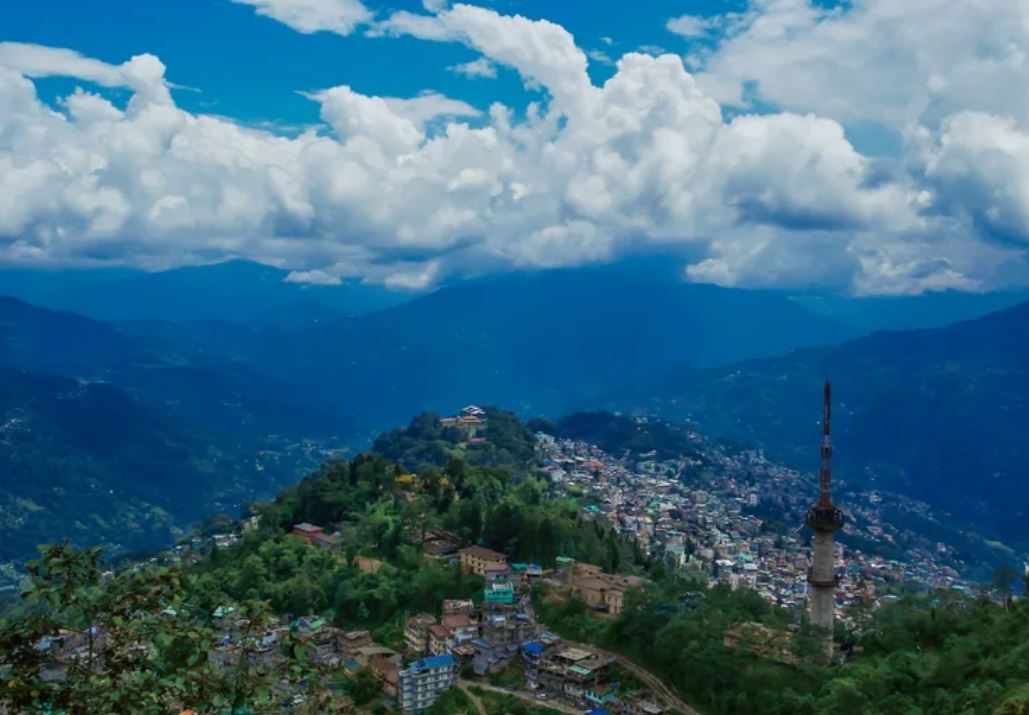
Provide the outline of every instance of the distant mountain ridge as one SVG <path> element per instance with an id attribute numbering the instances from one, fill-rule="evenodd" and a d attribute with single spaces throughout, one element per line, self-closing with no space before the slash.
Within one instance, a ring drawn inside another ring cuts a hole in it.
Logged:
<path id="1" fill-rule="evenodd" d="M 113 552 L 166 546 L 176 530 L 201 517 L 224 510 L 237 513 L 243 501 L 267 495 L 287 482 L 305 462 L 281 461 L 280 456 L 257 457 L 262 444 L 219 440 L 143 406 L 117 387 L 0 367 L 0 562 L 31 557 L 37 544 L 69 539 L 81 545 L 103 543 L 115 546 Z"/>
<path id="2" fill-rule="evenodd" d="M 605 267 L 508 276 L 456 285 L 376 313 L 300 325 L 206 327 L 190 324 L 133 324 L 124 328 L 136 338 L 173 345 L 191 361 L 216 359 L 282 380 L 291 394 L 323 409 L 333 408 L 372 432 L 402 422 L 411 412 L 447 410 L 468 402 L 505 403 L 524 413 L 560 413 L 636 374 L 674 364 L 712 365 L 829 341 L 850 334 L 833 321 L 817 317 L 783 296 L 688 283 L 673 275 L 654 275 Z"/>
<path id="3" fill-rule="evenodd" d="M 44 372 L 115 384 L 143 402 L 218 432 L 254 435 L 279 434 L 320 437 L 354 433 L 354 426 L 308 405 L 299 405 L 273 375 L 258 374 L 228 357 L 207 358 L 201 350 L 187 357 L 174 341 L 134 335 L 131 323 L 114 324 L 91 319 L 74 313 L 40 308 L 10 297 L 0 296 L 0 364 L 36 372 Z M 246 328 L 222 321 L 190 322 L 189 332 L 203 336 L 231 336 Z"/>
<path id="4" fill-rule="evenodd" d="M 825 375 L 837 380 L 839 468 L 851 476 L 875 475 L 892 490 L 904 489 L 980 521 L 998 518 L 1002 506 L 1013 506 L 1016 521 L 1029 505 L 1013 476 L 1029 462 L 1020 441 L 1022 396 L 1027 396 L 1025 306 L 950 328 L 875 335 L 832 347 L 853 334 L 852 328 L 811 312 L 781 293 L 731 289 L 687 283 L 674 271 L 643 263 L 519 274 L 467 282 L 364 315 L 346 315 L 322 306 L 308 307 L 301 319 L 288 307 L 248 323 L 218 319 L 105 322 L 35 306 L 13 298 L 0 298 L 0 366 L 61 375 L 77 381 L 108 383 L 145 411 L 172 425 L 189 425 L 228 453 L 276 434 L 295 442 L 307 437 L 364 448 L 371 436 L 424 411 L 445 414 L 467 403 L 507 405 L 523 415 L 557 415 L 590 405 L 654 412 L 674 419 L 693 418 L 705 434 L 765 445 L 775 456 L 807 466 L 816 456 L 818 407 L 817 386 Z"/>
<path id="5" fill-rule="evenodd" d="M 245 260 L 233 260 L 220 263 L 152 272 L 129 269 L 75 270 L 0 269 L 0 292 L 40 306 L 58 310 L 71 310 L 100 320 L 119 321 L 147 319 L 166 320 L 218 319 L 260 322 L 267 317 L 275 320 L 286 314 L 295 320 L 305 320 L 325 313 L 356 314 L 380 309 L 406 301 L 411 295 L 356 281 L 342 282 L 338 285 L 313 285 L 288 281 L 289 271 Z"/>
<path id="6" fill-rule="evenodd" d="M 707 369 L 683 367 L 661 371 L 617 390 L 601 402 L 608 407 L 642 411 L 694 422 L 704 433 L 722 435 L 765 447 L 772 456 L 808 466 L 817 460 L 820 380 L 833 379 L 835 400 L 833 424 L 837 473 L 848 478 L 878 483 L 914 495 L 982 524 L 992 525 L 1009 539 L 1028 543 L 1029 488 L 1024 481 L 1029 468 L 1029 328 L 1029 302 L 997 313 L 933 330 L 881 332 L 838 345 L 800 350 L 784 356 Z"/>

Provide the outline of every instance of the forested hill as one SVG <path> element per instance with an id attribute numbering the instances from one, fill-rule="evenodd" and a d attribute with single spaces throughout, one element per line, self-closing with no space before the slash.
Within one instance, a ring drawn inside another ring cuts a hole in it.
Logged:
<path id="1" fill-rule="evenodd" d="M 100 580 L 98 561 L 56 548 L 35 572 L 33 597 L 51 606 L 0 623 L 0 665 L 9 686 L 3 695 L 25 706 L 46 703 L 77 712 L 121 712 L 126 702 L 188 703 L 201 712 L 222 712 L 224 707 L 269 707 L 273 684 L 288 678 L 305 683 L 310 698 L 326 680 L 308 676 L 311 660 L 304 643 L 286 640 L 284 670 L 261 668 L 214 670 L 206 652 L 219 637 L 211 627 L 223 608 L 238 607 L 250 623 L 268 624 L 268 614 L 321 617 L 346 630 L 369 629 L 377 642 L 402 649 L 405 617 L 421 612 L 437 613 L 443 598 L 482 598 L 482 579 L 441 560 L 426 558 L 431 542 L 443 532 L 461 544 L 480 543 L 507 553 L 510 559 L 552 565 L 559 553 L 601 565 L 612 572 L 646 574 L 652 583 L 630 593 L 623 612 L 614 617 L 591 617 L 581 599 L 552 600 L 535 591 L 535 607 L 544 624 L 566 636 L 621 652 L 659 675 L 705 715 L 813 715 L 822 712 L 1018 715 L 1029 709 L 1029 601 L 1022 599 L 1003 605 L 954 593 L 907 597 L 867 617 L 861 630 L 839 634 L 856 641 L 856 656 L 845 665 L 827 668 L 806 655 L 804 627 L 793 637 L 794 616 L 747 589 L 713 588 L 647 559 L 602 521 L 585 516 L 581 503 L 551 493 L 520 460 L 473 466 L 455 451 L 480 443 L 475 432 L 442 435 L 440 421 L 424 416 L 383 443 L 403 443 L 403 454 L 438 456 L 444 467 L 423 465 L 416 476 L 380 454 L 331 461 L 254 512 L 257 517 L 235 524 L 235 543 L 182 564 L 160 567 L 144 566 Z M 62 628 L 82 628 L 79 608 L 98 615 L 94 626 L 120 629 L 114 645 L 134 657 L 107 659 L 98 665 L 115 687 L 98 688 L 76 671 L 67 681 L 43 677 L 48 655 L 37 648 L 41 638 Z M 785 639 L 796 659 L 774 660 L 725 643 L 725 634 L 744 625 L 763 627 Z M 371 707 L 380 690 L 369 674 L 332 672 L 332 692 Z M 339 533 L 336 547 L 319 548 L 287 534 L 302 520 Z M 498 419 L 517 429 L 500 431 L 526 448 L 528 431 L 509 415 Z M 76 599 L 73 613 L 62 608 L 67 593 Z M 518 453 L 496 443 L 488 454 Z"/>
<path id="2" fill-rule="evenodd" d="M 437 414 L 423 413 L 413 418 L 408 426 L 383 433 L 373 443 L 372 451 L 402 465 L 411 471 L 424 466 L 444 467 L 451 459 L 457 458 L 473 466 L 503 467 L 524 475 L 530 466 L 534 451 L 533 433 L 514 413 L 494 407 L 484 407 L 483 426 L 472 433 L 458 426 L 443 424 Z"/>
<path id="3" fill-rule="evenodd" d="M 457 546 L 480 544 L 506 554 L 511 562 L 535 562 L 550 567 L 561 554 L 617 571 L 637 572 L 647 566 L 642 553 L 621 538 L 615 528 L 584 515 L 581 503 L 548 494 L 547 485 L 536 478 L 530 433 L 511 413 L 489 409 L 491 427 L 481 438 L 449 432 L 441 437 L 438 418 L 422 415 L 410 427 L 383 437 L 376 445 L 399 450 L 420 465 L 415 476 L 407 466 L 375 453 L 361 454 L 348 461 L 332 460 L 268 503 L 255 506 L 261 526 L 245 535 L 240 545 L 228 553 L 215 554 L 196 567 L 196 597 L 212 608 L 223 602 L 256 597 L 269 600 L 276 609 L 297 613 L 329 613 L 342 622 L 381 629 L 390 626 L 397 611 L 431 609 L 447 592 L 463 594 L 475 585 L 442 564 L 425 561 L 426 539 L 442 533 Z M 347 559 L 337 560 L 322 551 L 305 549 L 285 534 L 301 521 L 317 525 L 329 532 L 338 531 Z M 357 555 L 378 559 L 390 566 L 373 574 L 360 573 L 352 563 Z M 476 466 L 481 456 L 490 464 Z"/>
<path id="4" fill-rule="evenodd" d="M 272 450 L 258 454 L 271 443 L 222 441 L 147 407 L 115 386 L 0 368 L 0 562 L 30 559 L 37 544 L 69 539 L 79 545 L 107 544 L 111 552 L 160 548 L 168 545 L 189 523 L 215 511 L 237 512 L 244 502 L 271 493 L 310 463 L 302 451 Z"/>

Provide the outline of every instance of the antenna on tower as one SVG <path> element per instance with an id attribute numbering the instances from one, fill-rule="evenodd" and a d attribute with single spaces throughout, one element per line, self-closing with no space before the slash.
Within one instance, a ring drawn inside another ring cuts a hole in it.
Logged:
<path id="1" fill-rule="evenodd" d="M 844 518 L 842 512 L 833 504 L 831 490 L 831 462 L 832 454 L 831 431 L 831 384 L 829 380 L 825 380 L 823 388 L 823 398 L 822 439 L 820 447 L 821 459 L 819 478 L 819 497 L 815 505 L 808 511 L 805 521 L 808 526 L 815 530 L 835 530 L 842 527 Z"/>
<path id="2" fill-rule="evenodd" d="M 831 384 L 827 379 L 824 383 L 823 418 L 823 435 L 821 447 L 820 489 L 819 506 L 828 508 L 832 506 L 831 491 L 831 465 L 832 449 L 830 432 L 831 404 Z"/>

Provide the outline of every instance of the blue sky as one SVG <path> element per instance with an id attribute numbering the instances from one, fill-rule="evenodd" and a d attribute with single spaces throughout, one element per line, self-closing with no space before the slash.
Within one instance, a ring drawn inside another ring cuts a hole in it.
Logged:
<path id="1" fill-rule="evenodd" d="M 446 71 L 447 67 L 476 59 L 478 53 L 457 44 L 425 42 L 412 38 L 374 38 L 357 32 L 345 37 L 327 32 L 301 34 L 270 18 L 258 16 L 251 7 L 224 0 L 164 1 L 106 0 L 98 5 L 77 0 L 41 0 L 6 5 L 1 11 L 2 39 L 75 49 L 85 55 L 116 64 L 133 55 L 148 52 L 157 55 L 169 67 L 168 80 L 200 92 L 177 91 L 176 103 L 191 112 L 218 113 L 247 122 L 275 121 L 285 125 L 317 122 L 319 107 L 296 93 L 300 90 L 312 90 L 347 84 L 364 93 L 409 97 L 429 88 L 486 109 L 493 100 L 519 105 L 528 98 L 516 71 L 502 71 L 494 82 L 471 79 Z M 665 29 L 667 19 L 685 12 L 704 15 L 739 9 L 742 4 L 704 0 L 692 2 L 655 0 L 633 3 L 615 0 L 545 2 L 540 0 L 490 2 L 497 11 L 551 20 L 567 28 L 583 48 L 606 51 L 613 57 L 649 44 L 682 54 L 688 42 Z M 416 0 L 399 0 L 388 4 L 368 3 L 371 10 L 382 13 L 400 9 L 421 13 L 422 5 Z M 54 98 L 74 87 L 73 80 L 50 79 L 43 94 Z M 590 72 L 598 84 L 614 74 L 612 67 L 593 61 Z"/>
<path id="2" fill-rule="evenodd" d="M 237 258 L 282 266 L 299 282 L 364 281 L 406 291 L 487 273 L 583 265 L 643 254 L 666 255 L 687 279 L 736 286 L 828 289 L 857 294 L 900 294 L 947 290 L 985 291 L 1029 284 L 1029 37 L 1029 12 L 1021 0 L 988 0 L 958 4 L 945 0 L 854 0 L 838 5 L 817 0 L 523 2 L 459 3 L 437 0 L 197 0 L 170 2 L 42 0 L 0 7 L 0 265 L 163 268 Z"/>

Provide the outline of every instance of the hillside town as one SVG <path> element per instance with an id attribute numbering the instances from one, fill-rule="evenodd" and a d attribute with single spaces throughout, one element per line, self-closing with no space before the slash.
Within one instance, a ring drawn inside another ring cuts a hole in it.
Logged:
<path id="1" fill-rule="evenodd" d="M 593 619 L 612 619 L 622 613 L 631 592 L 650 583 L 643 575 L 606 572 L 602 567 L 561 555 L 550 565 L 512 561 L 503 553 L 437 528 L 422 531 L 418 546 L 423 558 L 478 580 L 482 588 L 473 598 L 445 596 L 434 612 L 407 613 L 397 636 L 384 639 L 361 624 L 349 625 L 319 614 L 285 614 L 252 623 L 239 604 L 224 602 L 207 615 L 218 635 L 206 656 L 214 671 L 228 674 L 241 663 L 272 672 L 288 663 L 290 650 L 298 644 L 308 647 L 312 663 L 326 683 L 365 680 L 376 690 L 375 701 L 404 714 L 426 711 L 451 689 L 485 688 L 556 711 L 600 715 L 652 715 L 693 712 L 657 678 L 620 655 L 557 635 L 538 616 L 534 605 L 541 596 L 559 604 L 577 598 Z M 755 450 L 731 450 L 696 439 L 697 449 L 677 456 L 627 452 L 617 457 L 593 444 L 539 433 L 534 436 L 536 472 L 556 495 L 574 498 L 584 518 L 609 524 L 653 562 L 700 577 L 705 584 L 752 590 L 772 604 L 795 611 L 797 624 L 809 606 L 808 577 L 812 562 L 811 543 L 800 526 L 812 489 L 812 477 L 776 464 Z M 835 545 L 835 610 L 841 623 L 852 627 L 873 609 L 893 599 L 905 583 L 919 583 L 923 589 L 974 590 L 972 582 L 963 578 L 954 548 L 908 532 L 883 514 L 883 503 L 900 504 L 925 519 L 936 518 L 925 505 L 877 492 L 847 492 L 844 498 L 848 519 L 842 542 Z M 346 538 L 336 524 L 296 523 L 285 531 L 285 541 L 327 554 L 363 574 L 377 574 L 387 562 L 346 548 Z M 195 536 L 150 561 L 188 566 L 220 549 L 231 549 L 261 524 L 256 514 L 221 532 Z M 37 646 L 48 656 L 47 678 L 60 680 L 69 666 L 82 660 L 87 643 L 102 659 L 108 635 L 99 629 L 87 634 L 60 631 Z M 726 648 L 744 647 L 761 657 L 787 664 L 797 662 L 788 634 L 746 621 L 724 631 Z M 440 423 L 459 430 L 464 445 L 480 440 L 488 418 L 482 409 L 472 406 Z M 276 698 L 287 709 L 304 702 L 305 686 L 284 677 L 277 686 Z M 419 475 L 399 471 L 391 478 L 399 498 L 411 500 L 418 488 Z M 895 546 L 901 557 L 890 559 L 855 546 L 863 536 Z M 341 689 L 333 694 L 342 711 L 361 711 Z M 181 615 L 169 607 L 161 616 L 173 620 Z"/>
<path id="2" fill-rule="evenodd" d="M 430 708 L 442 694 L 460 683 L 489 683 L 500 676 L 506 692 L 565 711 L 635 715 L 655 715 L 679 711 L 626 670 L 624 659 L 587 644 L 568 641 L 548 630 L 537 618 L 530 599 L 533 586 L 540 583 L 560 593 L 580 596 L 591 608 L 610 613 L 619 613 L 626 590 L 643 584 L 640 577 L 607 574 L 597 567 L 562 557 L 556 569 L 542 569 L 538 564 L 508 563 L 506 555 L 474 544 L 438 556 L 466 573 L 482 577 L 484 584 L 480 603 L 467 599 L 444 599 L 438 613 L 418 613 L 404 621 L 402 642 L 395 648 L 376 641 L 368 629 L 349 630 L 314 614 L 292 619 L 274 618 L 255 631 L 234 605 L 220 606 L 211 614 L 221 635 L 208 657 L 217 669 L 229 669 L 243 658 L 255 666 L 271 667 L 286 661 L 280 646 L 292 639 L 311 646 L 316 666 L 328 677 L 340 673 L 352 677 L 368 671 L 381 689 L 384 702 L 402 712 L 419 712 Z M 322 529 L 309 524 L 297 524 L 291 534 L 317 548 L 335 548 Z M 282 702 L 298 701 L 304 694 L 282 683 Z M 365 557 L 359 564 L 362 570 L 375 570 L 382 563 Z"/>
<path id="3" fill-rule="evenodd" d="M 708 582 L 753 589 L 771 603 L 801 612 L 807 609 L 807 576 L 811 563 L 810 539 L 801 527 L 804 513 L 818 484 L 814 476 L 771 462 L 758 450 L 731 451 L 706 442 L 698 455 L 659 459 L 654 454 L 614 456 L 592 444 L 536 434 L 541 470 L 553 488 L 586 500 L 585 512 L 617 525 L 621 533 L 648 554 L 659 555 L 671 566 L 705 576 Z M 849 491 L 844 498 L 848 520 L 842 540 L 834 548 L 839 583 L 836 590 L 837 614 L 847 624 L 850 612 L 873 607 L 893 598 L 903 584 L 918 584 L 921 589 L 955 589 L 972 594 L 978 587 L 961 573 L 963 565 L 952 545 L 930 541 L 903 528 L 903 523 L 884 517 L 883 506 L 910 511 L 925 519 L 935 519 L 927 504 L 875 491 Z M 889 558 L 848 545 L 862 540 L 893 546 L 899 557 Z"/>

